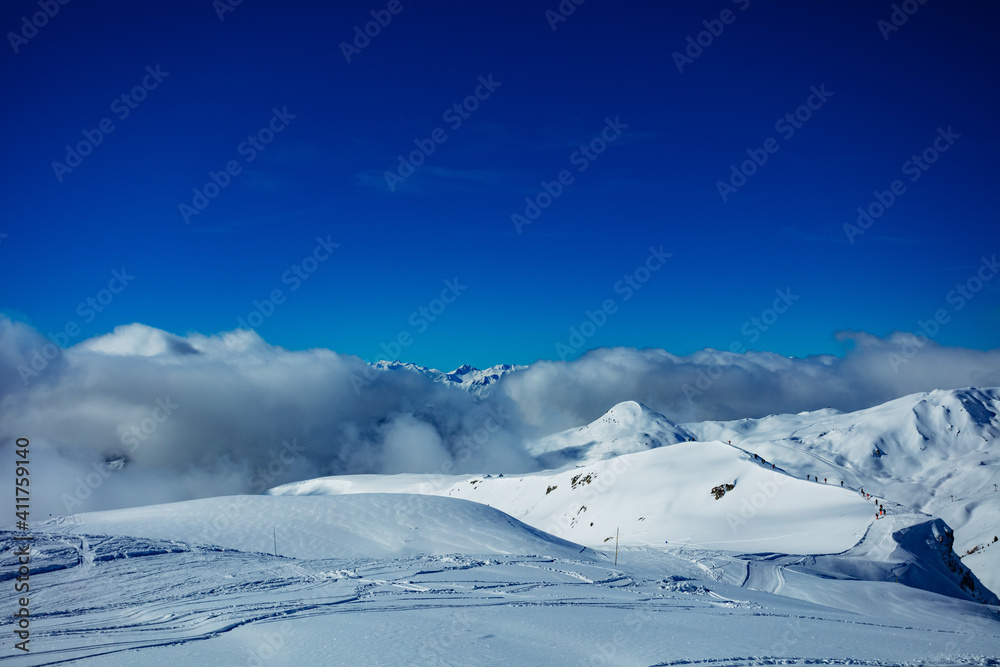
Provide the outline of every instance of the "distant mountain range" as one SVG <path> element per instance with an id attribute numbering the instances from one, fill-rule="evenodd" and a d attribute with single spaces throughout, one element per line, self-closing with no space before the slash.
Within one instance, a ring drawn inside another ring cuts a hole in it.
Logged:
<path id="1" fill-rule="evenodd" d="M 507 374 L 529 368 L 526 366 L 505 364 L 497 365 L 481 370 L 466 364 L 448 373 L 414 364 L 395 361 L 378 361 L 371 365 L 375 368 L 382 371 L 393 372 L 406 371 L 418 373 L 434 381 L 459 387 L 478 397 L 483 398 L 490 393 L 500 379 Z"/>

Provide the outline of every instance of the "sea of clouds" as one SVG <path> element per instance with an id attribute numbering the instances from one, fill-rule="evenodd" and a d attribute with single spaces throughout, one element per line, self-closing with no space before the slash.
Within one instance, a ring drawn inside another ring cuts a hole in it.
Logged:
<path id="1" fill-rule="evenodd" d="M 911 393 L 968 386 L 1000 386 L 1000 350 L 982 351 L 943 346 L 902 332 L 883 339 L 856 331 L 839 334 L 853 344 L 845 355 L 790 358 L 763 352 L 734 353 L 706 350 L 679 357 L 660 349 L 606 348 L 591 350 L 574 361 L 539 361 L 504 378 L 485 400 L 409 371 L 373 372 L 361 358 L 323 349 L 292 351 L 270 345 L 252 331 L 180 336 L 135 323 L 62 350 L 26 324 L 0 317 L 0 442 L 12 466 L 15 438 L 30 438 L 33 518 L 237 493 L 256 493 L 288 481 L 346 473 L 526 472 L 540 466 L 523 448 L 524 441 L 592 421 L 620 401 L 637 400 L 678 422 L 753 417 L 830 407 L 849 412 Z"/>

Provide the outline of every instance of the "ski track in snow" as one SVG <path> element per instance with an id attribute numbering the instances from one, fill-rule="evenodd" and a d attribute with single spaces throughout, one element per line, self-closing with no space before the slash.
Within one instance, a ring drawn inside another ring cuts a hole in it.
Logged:
<path id="1" fill-rule="evenodd" d="M 963 574 L 944 523 L 930 515 L 945 512 L 974 529 L 963 548 L 993 535 L 991 510 L 997 503 L 984 444 L 997 435 L 993 412 L 980 410 L 963 392 L 942 392 L 912 408 L 908 399 L 857 413 L 871 419 L 844 428 L 845 415 L 797 415 L 703 425 L 718 442 L 686 442 L 694 425 L 677 425 L 634 402 L 621 403 L 592 425 L 546 438 L 538 448 L 572 463 L 566 470 L 504 478 L 457 476 L 454 485 L 415 475 L 389 477 L 355 476 L 287 485 L 285 492 L 333 496 L 327 500 L 244 497 L 58 518 L 40 526 L 32 550 L 31 655 L 15 651 L 11 615 L 0 616 L 0 661 L 14 665 L 234 664 L 419 664 L 716 665 L 1000 666 L 1000 616 L 954 587 Z M 940 460 L 927 453 L 928 434 L 967 418 L 958 425 L 983 431 L 953 439 L 961 458 Z M 874 504 L 832 484 L 802 482 L 802 474 L 836 475 L 877 492 L 887 514 L 876 520 Z M 0 581 L 11 587 L 17 570 L 12 533 L 0 531 Z M 292 557 L 271 555 L 267 524 L 276 525 Z M 224 509 L 230 528 L 206 533 L 207 521 Z M 626 540 L 620 552 L 602 550 L 621 525 Z M 894 437 L 877 437 L 878 458 L 869 454 L 867 441 L 893 423 Z M 709 499 L 709 487 L 732 479 L 724 498 Z M 284 647 L 264 660 L 263 637 Z M 753 436 L 723 447 L 722 433 Z M 973 556 L 988 565 L 995 552 L 983 549 Z M 542 532 L 562 526 L 567 543 Z M 208 534 L 214 546 L 183 541 Z M 964 473 L 978 490 L 971 494 L 961 487 Z M 449 495 L 448 500 L 399 494 L 425 493 Z M 769 466 L 753 457 L 754 450 L 767 455 Z M 833 453 L 849 444 L 854 455 Z M 572 516 L 569 528 L 553 521 Z"/>
<path id="2" fill-rule="evenodd" d="M 386 614 L 408 618 L 415 612 L 484 613 L 502 618 L 536 608 L 620 616 L 634 613 L 659 632 L 676 622 L 696 620 L 712 628 L 721 623 L 751 624 L 766 633 L 770 621 L 821 623 L 832 636 L 865 629 L 900 640 L 942 628 L 920 627 L 818 607 L 791 610 L 746 588 L 780 590 L 784 583 L 781 566 L 789 558 L 767 553 L 745 558 L 744 589 L 722 582 L 700 583 L 693 563 L 641 548 L 621 552 L 622 560 L 655 558 L 657 567 L 619 568 L 607 563 L 536 556 L 470 555 L 419 556 L 393 559 L 300 560 L 257 553 L 127 537 L 40 535 L 36 536 L 37 569 L 33 575 L 32 653 L 29 659 L 4 650 L 0 660 L 16 664 L 128 664 L 142 661 L 150 650 L 203 645 L 243 628 L 323 621 L 325 627 L 336 627 L 339 618 L 376 614 L 372 622 L 383 623 Z M 815 664 L 892 665 L 938 664 L 995 665 L 983 655 L 970 655 L 943 662 L 884 661 L 862 654 L 837 658 L 823 655 L 822 645 L 815 654 L 792 653 L 645 662 L 660 665 L 726 665 Z M 9 565 L 13 548 L 11 533 L 2 534 L 4 565 Z M 665 567 L 694 576 L 649 576 Z M 10 628 L 3 627 L 4 649 L 10 649 Z M 999 622 L 992 638 L 1000 646 Z M 621 664 L 642 664 L 628 659 Z"/>

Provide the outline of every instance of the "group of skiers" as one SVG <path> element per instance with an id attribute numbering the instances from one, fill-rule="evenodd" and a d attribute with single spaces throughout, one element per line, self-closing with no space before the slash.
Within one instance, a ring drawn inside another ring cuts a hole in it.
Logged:
<path id="1" fill-rule="evenodd" d="M 877 520 L 885 516 L 884 506 L 875 497 L 874 502 L 878 509 L 875 516 Z M 762 457 L 755 453 L 752 453 L 754 460 L 759 461 L 766 466 L 767 461 Z M 867 494 L 862 487 L 859 492 L 863 498 L 872 499 L 871 494 Z M 818 484 L 819 481 L 818 476 L 813 476 L 807 473 L 806 477 L 807 481 L 814 479 Z M 828 484 L 828 478 L 823 478 L 823 483 Z M 840 482 L 841 487 L 844 487 L 844 482 L 842 479 Z M 775 464 L 771 463 L 772 470 L 775 470 Z"/>
<path id="2" fill-rule="evenodd" d="M 812 476 L 808 474 L 807 475 L 807 481 L 814 479 L 818 484 L 819 480 L 818 476 Z M 828 483 L 828 478 L 824 478 L 823 481 L 824 484 Z M 845 481 L 841 480 L 840 484 L 842 488 L 843 486 L 844 488 L 844 482 Z"/>
<path id="3" fill-rule="evenodd" d="M 755 452 L 753 455 L 755 460 L 759 460 L 762 464 L 767 465 L 767 461 L 763 459 L 763 457 L 758 456 Z M 772 470 L 776 469 L 774 463 L 771 463 Z M 730 443 L 731 445 L 731 440 Z"/>

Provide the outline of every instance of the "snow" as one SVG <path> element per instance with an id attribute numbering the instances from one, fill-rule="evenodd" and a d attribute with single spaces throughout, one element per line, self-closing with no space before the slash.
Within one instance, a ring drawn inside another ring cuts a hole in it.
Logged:
<path id="1" fill-rule="evenodd" d="M 528 451 L 552 468 L 559 467 L 568 463 L 616 456 L 660 447 L 694 439 L 692 434 L 660 414 L 637 402 L 627 401 L 615 406 L 599 419 L 583 427 L 570 429 L 527 444 Z"/>
<path id="2" fill-rule="evenodd" d="M 458 387 L 478 398 L 485 398 L 495 387 L 497 382 L 507 374 L 524 370 L 528 366 L 504 364 L 497 365 L 481 370 L 466 364 L 450 372 L 444 372 L 410 363 L 395 361 L 378 361 L 371 365 L 375 369 L 386 372 L 408 372 L 420 374 L 435 382 Z"/>
<path id="3" fill-rule="evenodd" d="M 461 476 L 451 485 L 441 484 L 443 476 L 341 476 L 285 485 L 269 491 L 272 495 L 331 494 L 416 491 L 472 500 L 495 507 L 527 523 L 587 546 L 604 547 L 620 528 L 620 543 L 631 545 L 656 545 L 683 540 L 712 549 L 771 551 L 787 553 L 825 553 L 845 550 L 857 542 L 874 516 L 874 507 L 856 493 L 833 486 L 804 482 L 753 460 L 744 452 L 721 442 L 684 442 L 673 446 L 600 460 L 566 470 L 517 476 Z M 735 482 L 735 488 L 716 501 L 710 492 L 716 485 Z"/>
<path id="4" fill-rule="evenodd" d="M 1000 544 L 992 541 L 1000 532 L 1000 496 L 993 485 L 1000 482 L 1000 388 L 967 388 L 915 394 L 851 414 L 828 410 L 725 422 L 702 422 L 681 425 L 701 439 L 731 440 L 735 445 L 781 463 L 783 467 L 796 477 L 817 476 L 837 485 L 843 479 L 845 484 L 921 512 L 943 518 L 955 532 L 955 549 L 960 555 L 978 546 L 979 550 L 963 559 L 992 590 L 1000 590 Z"/>
<path id="5" fill-rule="evenodd" d="M 1000 390 L 965 389 L 914 395 L 852 414 L 826 410 L 735 421 L 678 424 L 635 401 L 615 405 L 597 421 L 531 442 L 532 453 L 553 467 L 530 474 L 351 475 L 307 480 L 277 487 L 260 496 L 231 496 L 62 517 L 33 526 L 31 565 L 31 654 L 15 651 L 12 626 L 0 633 L 4 659 L 13 664 L 173 665 L 178 664 L 553 665 L 696 665 L 839 664 L 892 666 L 999 665 L 1000 629 L 996 591 L 1000 496 L 990 490 L 1000 468 Z M 1 579 L 13 579 L 18 563 L 16 533 L 0 531 Z M 459 367 L 448 382 L 483 379 L 473 368 Z M 135 343 L 152 354 L 159 350 L 136 331 Z"/>
<path id="6" fill-rule="evenodd" d="M 49 524 L 49 531 L 60 534 L 115 534 L 159 540 L 218 546 L 238 551 L 272 553 L 276 541 L 279 555 L 307 559 L 338 558 L 395 558 L 426 554 L 482 553 L 519 554 L 543 553 L 562 557 L 578 555 L 582 547 L 548 535 L 487 506 L 459 499 L 399 494 L 367 494 L 363 496 L 310 496 L 296 497 L 230 496 L 111 511 L 76 514 L 71 522 L 57 520 Z"/>
<path id="7" fill-rule="evenodd" d="M 152 665 L 199 664 L 505 665 L 512 664 L 597 665 L 750 665 L 755 664 L 990 665 L 1000 641 L 1000 623 L 981 605 L 893 583 L 828 579 L 789 569 L 743 578 L 744 561 L 726 553 L 680 548 L 626 547 L 613 551 L 574 553 L 566 543 L 547 537 L 489 508 L 455 499 L 393 494 L 359 494 L 328 497 L 233 497 L 80 515 L 38 527 L 33 559 L 31 655 L 12 651 L 9 628 L 3 635 L 5 657 L 11 664 Z M 746 583 L 774 577 L 803 599 L 757 590 Z M 267 526 L 279 527 L 279 556 L 267 554 Z M 1 533 L 5 572 L 14 560 L 11 533 Z M 443 553 L 442 543 L 486 553 Z M 407 542 L 410 533 L 433 531 L 432 540 Z M 214 539 L 233 548 L 203 544 L 208 530 Z M 505 553 L 512 548 L 536 553 Z"/>

